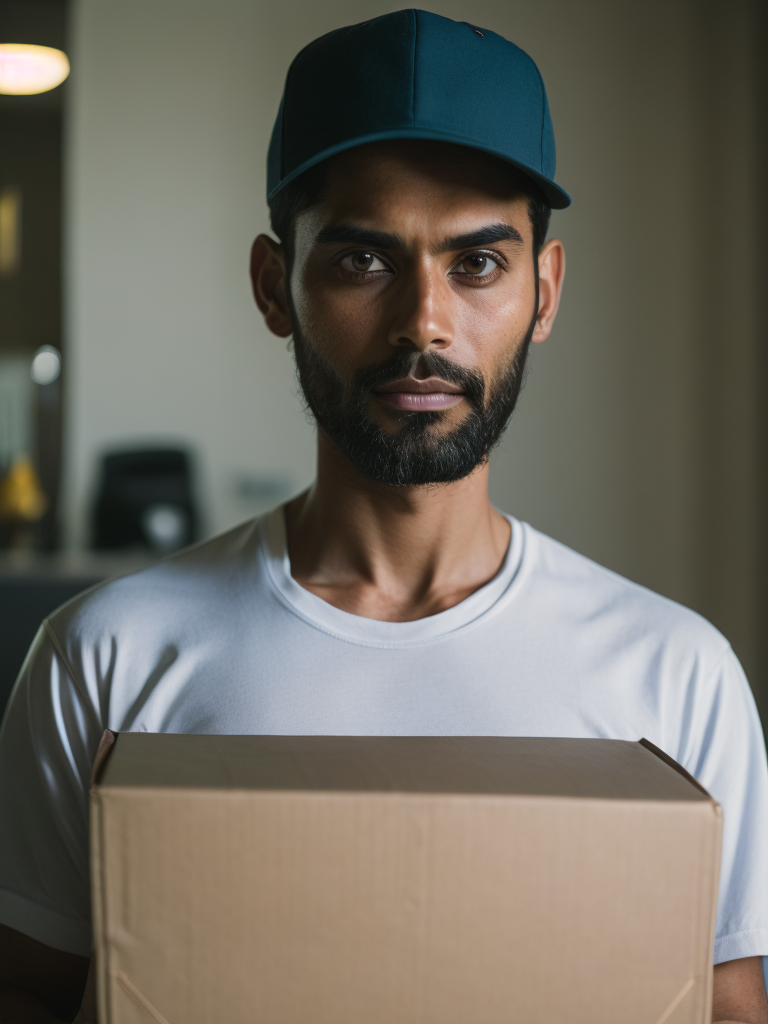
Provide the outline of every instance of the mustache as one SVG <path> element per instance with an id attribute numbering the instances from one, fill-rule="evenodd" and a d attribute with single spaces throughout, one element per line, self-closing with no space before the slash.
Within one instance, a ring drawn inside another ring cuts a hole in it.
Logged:
<path id="1" fill-rule="evenodd" d="M 412 374 L 418 366 L 420 371 L 427 371 L 427 376 L 433 376 L 460 387 L 471 405 L 478 409 L 482 408 L 485 399 L 486 387 L 484 378 L 481 373 L 459 366 L 438 353 L 430 352 L 420 353 L 404 349 L 394 353 L 391 357 L 383 362 L 360 368 L 354 373 L 352 380 L 353 389 L 360 394 L 366 394 L 375 388 L 400 380 Z"/>

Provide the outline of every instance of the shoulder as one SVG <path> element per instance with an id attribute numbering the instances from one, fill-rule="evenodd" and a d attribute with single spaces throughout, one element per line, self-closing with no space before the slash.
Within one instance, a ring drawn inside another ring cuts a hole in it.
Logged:
<path id="1" fill-rule="evenodd" d="M 224 601 L 236 599 L 243 586 L 258 584 L 259 519 L 254 519 L 167 557 L 148 568 L 98 584 L 59 607 L 46 621 L 47 628 L 63 645 L 129 634 L 150 637 L 159 630 L 168 631 L 175 624 L 209 614 Z"/>
<path id="2" fill-rule="evenodd" d="M 707 654 L 709 662 L 722 659 L 731 650 L 726 638 L 701 615 L 677 602 L 628 579 L 523 523 L 525 558 L 530 584 L 543 600 L 554 606 L 562 616 L 597 629 L 604 634 L 606 641 L 619 641 L 628 648 L 639 642 L 661 643 Z"/>

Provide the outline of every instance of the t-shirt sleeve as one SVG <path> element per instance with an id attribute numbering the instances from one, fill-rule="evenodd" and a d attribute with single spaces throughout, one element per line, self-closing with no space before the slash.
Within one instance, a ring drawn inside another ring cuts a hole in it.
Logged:
<path id="1" fill-rule="evenodd" d="M 723 807 L 723 837 L 717 921 L 714 950 L 714 964 L 755 955 L 768 956 L 768 772 L 764 739 L 754 700 L 743 670 L 729 647 L 700 693 L 692 702 L 687 724 L 683 729 L 684 747 L 679 760 Z"/>
<path id="2" fill-rule="evenodd" d="M 24 663 L 7 707 L 0 733 L 0 922 L 55 948 L 86 956 L 91 955 L 88 813 L 88 795 L 91 767 L 102 732 L 100 716 L 84 685 L 78 681 L 49 623 L 42 624 Z"/>

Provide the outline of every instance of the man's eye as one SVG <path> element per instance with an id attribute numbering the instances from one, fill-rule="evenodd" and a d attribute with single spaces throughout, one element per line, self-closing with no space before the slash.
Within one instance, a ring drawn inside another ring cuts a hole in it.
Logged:
<path id="1" fill-rule="evenodd" d="M 493 258 L 481 253 L 475 253 L 464 258 L 458 266 L 459 272 L 475 277 L 482 277 L 487 276 L 498 268 L 498 264 Z"/>
<path id="2" fill-rule="evenodd" d="M 341 261 L 340 265 L 345 269 L 358 273 L 365 273 L 381 271 L 388 269 L 382 261 L 372 253 L 363 251 L 359 251 L 348 255 Z"/>

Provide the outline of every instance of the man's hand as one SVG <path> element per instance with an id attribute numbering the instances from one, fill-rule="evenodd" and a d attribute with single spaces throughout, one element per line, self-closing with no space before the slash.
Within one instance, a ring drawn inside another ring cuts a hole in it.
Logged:
<path id="1" fill-rule="evenodd" d="M 80 1007 L 88 971 L 89 959 L 54 949 L 4 925 L 0 925 L 0 1023 L 5 1024 L 52 1024 L 61 1021 L 72 1021 Z"/>
<path id="2" fill-rule="evenodd" d="M 714 968 L 713 1021 L 719 1024 L 768 1024 L 768 1006 L 761 957 L 750 957 L 721 963 Z"/>

